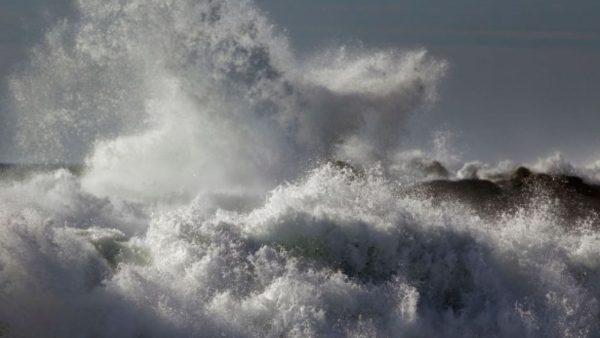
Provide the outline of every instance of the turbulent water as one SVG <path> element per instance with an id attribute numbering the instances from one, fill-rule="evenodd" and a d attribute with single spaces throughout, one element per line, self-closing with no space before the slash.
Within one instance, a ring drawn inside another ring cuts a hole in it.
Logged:
<path id="1" fill-rule="evenodd" d="M 460 170 L 445 170 L 461 166 L 439 137 L 432 150 L 408 150 L 402 146 L 408 119 L 437 101 L 436 89 L 447 65 L 423 51 L 369 50 L 362 48 L 332 48 L 298 59 L 285 36 L 249 1 L 179 0 L 78 0 L 76 16 L 57 23 L 30 55 L 30 63 L 10 77 L 11 108 L 24 161 L 39 163 L 86 163 L 78 170 L 44 168 L 3 170 L 0 182 L 0 337 L 384 337 L 388 336 L 437 337 L 594 337 L 600 332 L 600 223 L 594 213 L 565 219 L 556 213 L 556 200 L 540 188 L 531 199 L 492 216 L 457 198 L 437 199 L 426 193 L 408 193 L 435 179 L 494 180 L 517 169 L 508 161 L 495 166 L 467 162 Z M 532 164 L 533 171 L 582 176 L 589 185 L 582 186 L 582 197 L 591 198 L 600 175 L 600 164 L 578 169 L 557 156 Z"/>

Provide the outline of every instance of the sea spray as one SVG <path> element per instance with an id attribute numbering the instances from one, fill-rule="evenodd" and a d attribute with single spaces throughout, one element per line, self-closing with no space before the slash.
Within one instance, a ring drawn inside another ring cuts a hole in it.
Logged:
<path id="1" fill-rule="evenodd" d="M 165 194 L 190 199 L 200 190 L 273 188 L 273 184 L 303 174 L 305 162 L 336 157 L 384 160 L 400 141 L 406 116 L 435 99 L 436 85 L 446 65 L 429 57 L 424 51 L 407 52 L 332 49 L 309 61 L 297 61 L 287 41 L 252 4 L 246 1 L 78 1 L 79 18 L 65 21 L 50 31 L 44 44 L 36 48 L 29 68 L 15 75 L 11 84 L 16 112 L 21 114 L 18 133 L 24 151 L 35 161 L 86 162 L 89 169 L 83 183 L 90 191 L 106 196 L 111 194 L 132 199 L 154 200 Z M 360 144 L 364 154 L 356 153 Z"/>
<path id="2" fill-rule="evenodd" d="M 445 169 L 440 161 L 457 160 L 438 144 L 432 152 L 405 150 L 401 146 L 406 118 L 436 101 L 436 87 L 447 66 L 421 51 L 370 50 L 334 47 L 307 60 L 298 60 L 285 38 L 250 1 L 117 1 L 83 0 L 76 3 L 78 15 L 50 29 L 44 42 L 32 51 L 30 65 L 12 76 L 11 87 L 19 140 L 32 162 L 85 162 L 82 174 L 53 169 L 18 180 L 0 181 L 0 334 L 8 336 L 71 337 L 187 337 L 498 336 L 578 337 L 598 335 L 600 239 L 593 218 L 565 220 L 553 214 L 554 201 L 543 198 L 489 218 L 460 200 L 436 201 L 423 194 L 407 194 L 408 189 L 432 179 L 508 175 L 513 166 L 492 167 L 475 163 L 458 173 Z"/>

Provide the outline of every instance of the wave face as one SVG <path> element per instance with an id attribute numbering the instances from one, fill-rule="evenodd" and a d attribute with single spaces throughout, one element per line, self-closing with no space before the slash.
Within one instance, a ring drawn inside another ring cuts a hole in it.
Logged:
<path id="1" fill-rule="evenodd" d="M 172 337 L 475 336 L 587 337 L 600 333 L 600 236 L 594 211 L 570 218 L 556 212 L 555 197 L 542 185 L 500 212 L 485 213 L 474 202 L 488 186 L 505 187 L 491 178 L 517 169 L 506 162 L 497 168 L 471 162 L 455 173 L 437 161 L 456 161 L 441 145 L 431 152 L 411 151 L 401 148 L 407 118 L 436 101 L 436 87 L 447 66 L 422 51 L 370 50 L 337 47 L 298 61 L 287 41 L 251 1 L 180 0 L 78 0 L 76 18 L 66 19 L 50 29 L 44 42 L 32 51 L 30 65 L 13 76 L 10 84 L 20 146 L 32 162 L 85 162 L 81 172 L 46 167 L 24 175 L 3 175 L 0 186 L 0 336 L 75 337 Z M 550 171 L 550 175 L 526 174 L 552 183 L 558 171 L 570 170 L 591 182 L 598 177 L 596 167 L 578 170 L 556 157 L 532 167 L 537 171 Z M 574 180 L 585 201 L 594 186 Z M 490 209 L 498 200 L 490 197 L 484 201 Z"/>

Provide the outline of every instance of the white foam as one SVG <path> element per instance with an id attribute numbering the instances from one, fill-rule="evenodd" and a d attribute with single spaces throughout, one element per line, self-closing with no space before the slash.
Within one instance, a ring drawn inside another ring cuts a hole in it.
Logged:
<path id="1" fill-rule="evenodd" d="M 482 219 L 466 206 L 451 202 L 438 204 L 404 195 L 403 186 L 432 177 L 419 172 L 427 162 L 459 162 L 443 133 L 436 139 L 432 152 L 409 151 L 400 147 L 405 117 L 435 101 L 437 83 L 446 66 L 420 51 L 411 52 L 332 49 L 307 60 L 296 60 L 285 39 L 249 1 L 79 0 L 79 19 L 63 22 L 48 33 L 47 41 L 33 52 L 31 66 L 12 80 L 16 111 L 22 115 L 18 126 L 24 148 L 36 159 L 86 160 L 86 172 L 79 177 L 62 170 L 0 185 L 0 332 L 13 336 L 107 337 L 174 336 L 306 337 L 311 336 L 589 336 L 598 331 L 600 238 L 586 223 L 565 225 L 552 216 L 553 202 L 541 199 L 533 206 L 495 220 Z M 483 177 L 497 169 L 474 163 L 458 177 Z M 319 164 L 337 156 L 364 166 L 364 170 L 330 164 Z"/>

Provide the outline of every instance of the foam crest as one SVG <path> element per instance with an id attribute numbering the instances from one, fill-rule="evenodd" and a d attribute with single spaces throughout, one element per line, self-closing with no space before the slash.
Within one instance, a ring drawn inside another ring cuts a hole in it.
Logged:
<path id="1" fill-rule="evenodd" d="M 458 336 L 592 336 L 598 332 L 600 241 L 594 216 L 565 219 L 557 216 L 558 203 L 542 190 L 544 186 L 593 204 L 594 187 L 574 178 L 558 177 L 556 173 L 595 173 L 594 165 L 584 170 L 557 157 L 542 162 L 538 170 L 550 170 L 552 175 L 538 175 L 507 162 L 494 167 L 476 161 L 462 166 L 445 132 L 435 135 L 431 151 L 405 150 L 401 146 L 406 119 L 435 101 L 438 82 L 447 67 L 422 51 L 367 50 L 356 48 L 333 48 L 299 61 L 285 38 L 250 1 L 78 0 L 78 18 L 67 19 L 49 31 L 45 42 L 32 52 L 31 64 L 13 77 L 11 87 L 20 143 L 34 162 L 86 162 L 81 176 L 62 170 L 48 170 L 18 180 L 2 179 L 0 190 L 0 335 L 80 337 L 179 337 Z M 429 196 L 418 189 L 426 184 L 469 189 L 459 191 L 468 201 Z M 513 175 L 503 183 L 527 198 L 508 207 L 495 198 L 505 190 L 488 179 Z M 481 202 L 484 196 L 497 213 L 487 216 L 467 201 Z M 528 179 L 541 184 L 540 190 L 521 192 Z"/>
<path id="2" fill-rule="evenodd" d="M 2 312 L 2 320 L 14 334 L 42 334 L 51 326 L 62 336 L 106 335 L 127 337 L 140 334 L 155 335 L 297 336 L 348 335 L 430 335 L 442 332 L 450 336 L 477 335 L 492 332 L 498 335 L 587 335 L 597 330 L 598 291 L 594 283 L 599 267 L 598 235 L 581 224 L 579 230 L 569 232 L 553 214 L 551 203 L 543 202 L 493 220 L 484 220 L 461 203 L 438 204 L 404 195 L 403 189 L 376 167 L 362 172 L 326 163 L 302 179 L 275 189 L 263 205 L 248 212 L 226 211 L 210 198 L 200 198 L 182 207 L 152 210 L 146 232 L 127 235 L 129 220 L 122 208 L 108 200 L 99 200 L 81 191 L 71 175 L 62 172 L 36 177 L 25 184 L 2 190 L 28 206 L 23 212 L 2 213 L 2 237 L 3 297 L 18 311 Z M 71 207 L 22 199 L 30 191 L 60 192 Z M 18 210 L 8 204 L 4 210 Z M 19 318 L 29 319 L 28 327 Z"/>

